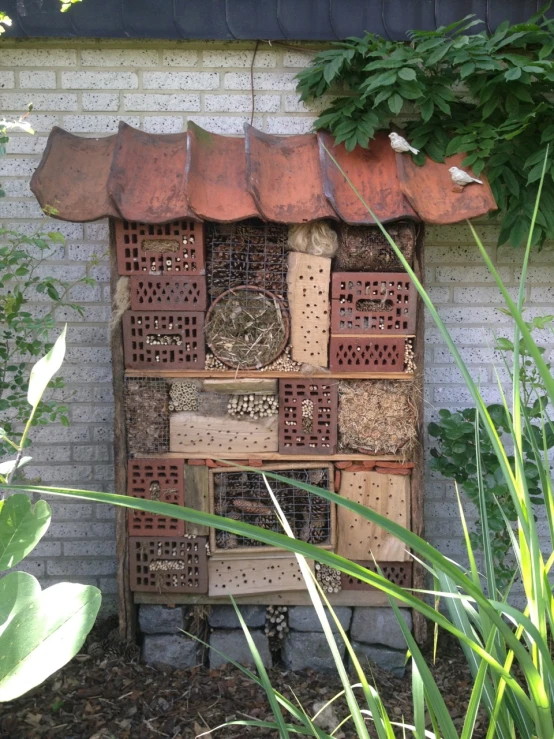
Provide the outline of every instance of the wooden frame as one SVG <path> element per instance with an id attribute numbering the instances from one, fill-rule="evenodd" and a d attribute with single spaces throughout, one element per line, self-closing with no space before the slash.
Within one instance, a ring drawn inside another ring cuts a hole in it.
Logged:
<path id="1" fill-rule="evenodd" d="M 239 556 L 255 556 L 259 553 L 278 553 L 282 556 L 284 550 L 269 546 L 251 547 L 237 547 L 230 550 L 217 547 L 215 530 L 211 528 L 210 533 L 210 545 L 211 555 L 220 558 L 231 558 Z M 329 490 L 334 493 L 334 465 L 323 462 L 314 462 L 268 465 L 258 469 L 269 472 L 274 472 L 295 470 L 328 468 Z M 212 514 L 215 508 L 215 494 L 214 475 L 223 472 L 232 472 L 233 468 L 225 467 L 209 468 L 209 509 Z M 315 545 L 320 549 L 334 550 L 336 542 L 336 508 L 334 504 L 330 504 L 330 530 L 329 543 Z"/>

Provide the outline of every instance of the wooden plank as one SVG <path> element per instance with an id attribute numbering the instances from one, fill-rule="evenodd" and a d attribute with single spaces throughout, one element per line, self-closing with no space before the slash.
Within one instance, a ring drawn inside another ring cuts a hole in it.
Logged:
<path id="1" fill-rule="evenodd" d="M 343 469 L 341 477 L 340 495 L 370 508 L 398 523 L 405 526 L 409 524 L 410 510 L 410 476 L 381 474 L 370 471 L 351 472 Z M 339 505 L 337 516 L 337 554 L 355 560 L 400 561 L 409 560 L 409 555 L 405 550 L 405 545 L 374 524 L 362 518 L 357 514 Z"/>
<path id="2" fill-rule="evenodd" d="M 301 363 L 305 363 L 319 367 L 328 367 L 328 348 L 330 324 L 330 284 L 331 262 L 330 258 L 290 251 L 288 258 L 287 287 L 291 324 L 291 333 L 290 338 L 292 359 Z"/>
<path id="3" fill-rule="evenodd" d="M 265 378 L 305 379 L 307 375 L 314 378 L 337 379 L 371 379 L 376 380 L 380 379 L 404 381 L 412 381 L 414 377 L 413 373 L 387 372 L 347 372 L 335 373 L 324 371 L 310 371 L 308 375 L 302 372 L 266 371 L 262 370 L 258 373 Z M 225 371 L 205 370 L 153 370 L 149 369 L 137 370 L 127 369 L 124 374 L 129 377 L 162 377 L 168 379 L 172 378 L 223 379 L 232 378 L 236 379 L 252 377 L 253 371 L 223 370 Z"/>
<path id="4" fill-rule="evenodd" d="M 278 419 L 277 415 L 257 420 L 249 420 L 237 419 L 229 416 L 215 417 L 205 417 L 197 413 L 179 412 L 170 415 L 170 451 L 185 454 L 198 454 L 200 458 L 216 455 L 223 459 L 230 454 L 239 454 L 243 458 L 253 452 L 265 453 L 278 451 Z"/>
<path id="5" fill-rule="evenodd" d="M 124 390 L 124 364 L 122 326 L 120 324 L 112 330 L 110 337 L 112 360 L 112 378 L 114 394 L 114 464 L 115 492 L 122 495 L 127 495 L 127 445 Z M 134 642 L 136 634 L 136 618 L 129 576 L 127 510 L 117 506 L 116 511 L 116 565 L 117 569 L 119 632 L 122 640 Z M 110 218 L 110 262 L 111 298 L 113 304 L 117 283 L 119 279 L 115 243 L 114 221 Z"/>
<path id="6" fill-rule="evenodd" d="M 136 604 L 162 604 L 170 606 L 177 605 L 229 605 L 229 596 L 213 598 L 208 595 L 134 593 L 134 600 Z M 237 603 L 247 605 L 303 605 L 307 606 L 312 605 L 309 595 L 306 591 L 284 591 L 243 596 L 233 596 Z M 353 606 L 384 607 L 389 605 L 388 597 L 380 591 L 373 590 L 371 591 L 342 591 L 336 594 L 326 594 L 332 606 Z M 406 607 L 403 603 L 397 602 L 398 607 Z"/>
<path id="7" fill-rule="evenodd" d="M 217 557 L 210 557 L 208 564 L 209 587 L 208 595 L 212 597 L 220 597 L 228 595 L 252 595 L 288 591 L 305 590 L 306 586 L 297 561 L 294 555 L 284 556 L 260 557 L 254 556 L 230 559 Z M 309 561 L 310 569 L 314 570 L 314 563 Z"/>
<path id="8" fill-rule="evenodd" d="M 272 453 L 247 452 L 249 453 L 243 452 L 225 454 L 225 460 L 241 460 L 246 459 L 285 462 L 289 461 L 294 462 L 305 460 L 310 461 L 314 461 L 314 454 L 309 454 L 303 455 L 299 454 L 291 455 L 282 454 L 271 452 Z M 405 459 L 399 455 L 374 455 L 357 453 L 347 454 L 340 453 L 332 455 L 317 455 L 317 459 L 323 462 L 338 461 L 367 462 L 401 462 Z M 218 456 L 214 454 L 190 453 L 184 454 L 181 452 L 162 452 L 164 453 L 146 454 L 138 453 L 134 455 L 137 458 L 175 458 L 202 459 L 209 458 L 218 459 Z"/>
<path id="9" fill-rule="evenodd" d="M 209 481 L 208 468 L 204 466 L 184 464 L 184 473 L 185 506 L 189 507 L 202 512 L 209 512 L 209 494 L 208 489 Z M 186 527 L 187 534 L 198 536 L 207 536 L 209 533 L 209 527 L 198 524 L 187 522 Z"/>
<path id="10" fill-rule="evenodd" d="M 240 379 L 208 379 L 203 381 L 202 387 L 205 392 L 210 392 L 228 395 L 239 394 L 244 394 L 265 395 L 269 394 L 273 395 L 277 394 L 278 390 L 276 379 L 266 378 L 254 379 L 242 378 Z"/>
<path id="11" fill-rule="evenodd" d="M 424 453 L 422 440 L 414 450 L 412 461 L 416 464 L 412 474 L 411 493 L 411 530 L 424 539 Z M 424 396 L 423 388 L 424 380 L 424 341 L 425 319 L 423 301 L 418 294 L 417 306 L 416 337 L 414 352 L 414 358 L 417 370 L 416 379 L 420 392 L 416 394 L 417 402 L 417 416 L 419 420 L 418 439 L 423 440 Z M 420 281 L 424 283 L 424 226 L 422 223 L 417 236 L 414 261 L 414 272 Z M 424 616 L 414 609 L 412 613 L 412 618 L 414 637 L 419 644 L 423 644 L 427 639 L 428 628 L 427 621 Z M 414 559 L 413 566 L 413 588 L 424 589 L 427 573 L 422 564 Z"/>

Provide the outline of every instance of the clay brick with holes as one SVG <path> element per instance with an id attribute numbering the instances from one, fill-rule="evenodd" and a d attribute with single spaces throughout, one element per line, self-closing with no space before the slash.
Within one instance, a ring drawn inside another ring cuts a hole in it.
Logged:
<path id="1" fill-rule="evenodd" d="M 279 452 L 283 454 L 334 454 L 337 446 L 338 403 L 337 383 L 323 380 L 283 380 L 279 380 Z"/>
<path id="2" fill-rule="evenodd" d="M 176 310 L 203 311 L 207 308 L 206 278 L 202 276 L 180 277 L 153 276 L 148 277 L 130 277 L 131 310 Z"/>
<path id="3" fill-rule="evenodd" d="M 164 224 L 155 225 L 119 220 L 115 222 L 115 234 L 118 269 L 119 275 L 136 275 L 140 274 L 161 275 L 205 275 L 204 238 L 204 231 L 202 223 L 186 219 Z"/>
<path id="4" fill-rule="evenodd" d="M 377 566 L 381 569 L 384 577 L 391 582 L 405 588 L 410 588 L 412 585 L 412 562 L 378 562 L 377 565 L 372 561 L 358 561 L 356 563 L 373 572 L 377 572 Z M 363 581 L 341 572 L 341 588 L 345 591 L 375 590 L 375 587 Z"/>
<path id="5" fill-rule="evenodd" d="M 332 336 L 330 343 L 330 368 L 332 372 L 364 372 L 368 373 L 397 372 L 403 372 L 405 364 L 406 339 L 401 337 L 340 337 Z"/>
<path id="6" fill-rule="evenodd" d="M 205 364 L 204 319 L 204 314 L 200 312 L 184 311 L 151 312 L 143 311 L 127 311 L 123 317 L 123 331 L 125 367 L 131 369 L 203 369 Z"/>
<path id="7" fill-rule="evenodd" d="M 389 273 L 340 272 L 332 274 L 331 299 L 331 334 L 338 335 L 382 334 L 387 335 L 413 335 L 415 331 L 417 295 L 410 278 L 404 273 Z"/>
<path id="8" fill-rule="evenodd" d="M 142 459 L 135 459 L 128 462 L 127 495 L 149 501 L 158 501 L 183 506 L 185 502 L 184 493 L 184 460 Z M 166 516 L 152 514 L 137 510 L 128 510 L 128 530 L 130 535 L 141 536 L 183 536 L 185 532 L 185 525 L 183 521 Z"/>
<path id="9" fill-rule="evenodd" d="M 130 589 L 135 592 L 176 593 L 189 593 L 206 594 L 208 589 L 207 537 L 198 536 L 181 538 L 145 537 L 129 537 Z"/>

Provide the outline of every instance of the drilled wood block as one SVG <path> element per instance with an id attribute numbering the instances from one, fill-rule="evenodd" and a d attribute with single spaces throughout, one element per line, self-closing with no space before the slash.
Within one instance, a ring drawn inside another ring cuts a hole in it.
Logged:
<path id="1" fill-rule="evenodd" d="M 330 343 L 330 368 L 332 372 L 342 372 L 349 373 L 353 372 L 376 373 L 394 372 L 396 373 L 404 371 L 406 339 L 402 337 L 342 337 L 332 336 Z"/>
<path id="2" fill-rule="evenodd" d="M 413 335 L 415 330 L 417 293 L 408 275 L 404 273 L 337 272 L 332 274 L 331 299 L 331 335 L 359 335 L 364 334 L 403 335 Z"/>
<path id="3" fill-rule="evenodd" d="M 206 281 L 204 276 L 171 277 L 161 276 L 134 276 L 130 278 L 131 310 L 170 310 L 205 311 L 207 306 Z"/>
<path id="4" fill-rule="evenodd" d="M 410 524 L 410 478 L 403 475 L 390 475 L 377 473 L 373 471 L 351 471 L 347 469 L 342 472 L 341 479 L 340 496 L 359 503 L 408 528 Z M 407 561 L 409 557 L 404 544 L 380 527 L 363 518 L 356 513 L 339 505 L 337 516 L 337 553 L 352 560 L 365 561 L 373 558 L 377 561 L 394 562 Z"/>
<path id="5" fill-rule="evenodd" d="M 166 538 L 158 537 L 129 537 L 129 548 L 130 586 L 131 591 L 159 593 L 208 593 L 207 537 Z"/>
<path id="6" fill-rule="evenodd" d="M 292 360 L 320 367 L 328 367 L 328 351 L 330 316 L 329 288 L 331 265 L 331 259 L 297 252 L 290 252 L 288 256 L 288 274 L 287 278 L 290 316 L 291 314 L 291 332 Z"/>
<path id="7" fill-rule="evenodd" d="M 278 420 L 277 415 L 257 420 L 246 420 L 234 418 L 227 415 L 210 417 L 190 412 L 180 412 L 170 415 L 170 451 L 186 454 L 201 454 L 212 457 L 225 458 L 226 453 L 243 453 L 246 457 L 249 452 L 278 452 Z"/>
<path id="8" fill-rule="evenodd" d="M 283 454 L 334 454 L 337 446 L 338 400 L 337 383 L 308 379 L 304 380 L 279 380 L 279 452 Z"/>
<path id="9" fill-rule="evenodd" d="M 209 580 L 209 588 L 208 593 L 210 597 L 222 597 L 228 595 L 242 595 L 304 590 L 306 586 L 297 561 L 294 556 L 274 555 L 268 556 L 262 556 L 239 558 L 229 558 L 211 557 L 208 564 Z M 313 562 L 309 562 L 310 570 L 314 567 Z"/>
<path id="10" fill-rule="evenodd" d="M 126 311 L 123 317 L 123 330 L 125 366 L 130 369 L 203 369 L 205 363 L 204 314 L 200 312 L 184 311 Z"/>
<path id="11" fill-rule="evenodd" d="M 169 503 L 181 506 L 185 505 L 183 468 L 184 464 L 183 460 L 143 459 L 135 459 L 128 462 L 127 491 L 128 495 L 139 499 Z M 128 515 L 128 530 L 130 535 L 141 536 L 182 536 L 186 530 L 184 521 L 166 516 L 151 514 L 143 511 L 129 510 Z"/>
<path id="12" fill-rule="evenodd" d="M 384 577 L 389 581 L 405 588 L 410 588 L 412 585 L 412 562 L 378 562 L 377 565 L 372 561 L 356 562 L 372 572 L 377 572 L 379 566 Z M 343 591 L 375 591 L 375 587 L 363 581 L 353 577 L 343 572 L 341 575 L 341 586 Z"/>
<path id="13" fill-rule="evenodd" d="M 118 271 L 120 275 L 162 275 L 200 275 L 205 273 L 204 244 L 204 228 L 202 223 L 189 220 L 180 220 L 165 224 L 154 225 L 117 220 L 115 224 L 115 231 Z"/>

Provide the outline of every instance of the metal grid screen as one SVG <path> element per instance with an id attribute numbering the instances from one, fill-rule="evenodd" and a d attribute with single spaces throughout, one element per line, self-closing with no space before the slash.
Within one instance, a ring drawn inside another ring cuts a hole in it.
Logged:
<path id="1" fill-rule="evenodd" d="M 149 454 L 164 453 L 169 451 L 169 395 L 167 382 L 162 378 L 125 378 L 125 399 L 126 421 L 128 453 L 132 457 L 137 454 Z"/>

